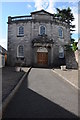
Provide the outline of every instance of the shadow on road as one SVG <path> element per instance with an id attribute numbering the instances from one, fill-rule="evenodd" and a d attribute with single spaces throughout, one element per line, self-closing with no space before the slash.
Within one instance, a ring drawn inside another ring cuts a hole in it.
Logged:
<path id="1" fill-rule="evenodd" d="M 4 101 L 14 88 L 17 84 L 24 74 L 26 72 L 22 71 L 16 71 L 15 67 L 11 67 L 7 66 L 5 67 L 3 67 L 2 70 L 2 101 Z"/>
<path id="2" fill-rule="evenodd" d="M 15 95 L 8 105 L 3 115 L 3 119 L 10 118 L 75 118 L 77 120 L 77 116 L 66 110 L 60 106 L 49 100 L 35 92 L 28 88 L 28 78 L 26 78 L 23 82 L 18 91 L 17 91 Z"/>

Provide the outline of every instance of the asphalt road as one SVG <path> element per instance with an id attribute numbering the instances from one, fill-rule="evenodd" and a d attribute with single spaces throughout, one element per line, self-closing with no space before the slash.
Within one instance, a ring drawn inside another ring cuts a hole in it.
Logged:
<path id="1" fill-rule="evenodd" d="M 15 95 L 7 107 L 3 115 L 3 118 L 76 118 L 76 115 L 78 115 L 78 91 L 68 83 L 64 80 L 59 77 L 54 73 L 50 70 L 52 69 L 46 69 L 32 68 L 28 76 L 23 82 L 19 89 L 16 93 Z"/>

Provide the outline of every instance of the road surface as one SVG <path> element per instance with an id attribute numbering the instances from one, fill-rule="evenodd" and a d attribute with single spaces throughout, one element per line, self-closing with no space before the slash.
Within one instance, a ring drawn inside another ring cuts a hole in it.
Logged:
<path id="1" fill-rule="evenodd" d="M 50 69 L 32 68 L 27 78 L 25 78 L 25 79 L 18 90 L 13 98 L 7 107 L 3 115 L 3 118 L 72 118 L 76 117 L 77 114 L 78 116 L 78 91 L 68 83 L 64 80 L 51 71 L 51 69 Z"/>

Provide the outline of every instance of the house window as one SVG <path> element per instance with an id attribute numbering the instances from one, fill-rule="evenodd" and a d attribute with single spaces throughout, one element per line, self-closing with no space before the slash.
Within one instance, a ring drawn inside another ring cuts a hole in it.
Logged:
<path id="1" fill-rule="evenodd" d="M 64 58 L 64 50 L 62 46 L 59 46 L 59 58 Z"/>
<path id="2" fill-rule="evenodd" d="M 24 49 L 23 45 L 19 45 L 21 46 L 18 46 L 17 51 L 17 57 L 24 57 Z"/>
<path id="3" fill-rule="evenodd" d="M 25 27 L 21 26 L 19 28 L 19 34 L 20 36 L 24 35 L 24 28 Z"/>
<path id="4" fill-rule="evenodd" d="M 45 26 L 40 26 L 40 30 L 39 31 L 40 35 L 42 35 L 46 34 L 46 30 Z"/>
<path id="5" fill-rule="evenodd" d="M 58 31 L 59 33 L 59 37 L 62 38 L 63 38 L 63 29 L 60 27 Z"/>

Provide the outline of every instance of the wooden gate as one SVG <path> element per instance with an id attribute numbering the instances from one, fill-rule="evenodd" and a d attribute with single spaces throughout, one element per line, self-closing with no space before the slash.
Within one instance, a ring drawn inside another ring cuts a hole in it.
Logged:
<path id="1" fill-rule="evenodd" d="M 37 55 L 37 60 L 38 64 L 42 64 L 47 65 L 48 63 L 48 53 L 44 52 L 38 52 Z"/>

